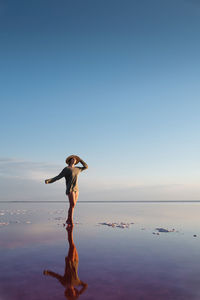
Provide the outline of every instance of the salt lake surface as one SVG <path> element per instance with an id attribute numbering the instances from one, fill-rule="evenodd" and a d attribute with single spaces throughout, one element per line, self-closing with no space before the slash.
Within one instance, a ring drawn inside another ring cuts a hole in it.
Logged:
<path id="1" fill-rule="evenodd" d="M 66 217 L 69 203 L 0 203 L 0 300 L 50 299 L 110 300 L 132 299 L 137 300 L 177 300 L 195 300 L 200 299 L 200 203 L 84 203 L 78 202 L 75 208 L 74 217 L 75 224 L 72 230 L 68 230 L 62 225 Z"/>

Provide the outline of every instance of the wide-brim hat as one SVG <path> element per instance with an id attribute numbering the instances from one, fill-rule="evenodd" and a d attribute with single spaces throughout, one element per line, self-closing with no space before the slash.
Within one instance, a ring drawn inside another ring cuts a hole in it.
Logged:
<path id="1" fill-rule="evenodd" d="M 65 161 L 66 161 L 66 162 L 68 165 L 70 160 L 73 156 L 76 160 L 76 161 L 75 165 L 79 163 L 80 159 L 80 157 L 76 155 L 71 155 L 67 157 Z"/>

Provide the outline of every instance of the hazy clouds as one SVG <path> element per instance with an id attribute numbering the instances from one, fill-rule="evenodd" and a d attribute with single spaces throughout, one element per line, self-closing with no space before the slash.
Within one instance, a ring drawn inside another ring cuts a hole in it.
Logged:
<path id="1" fill-rule="evenodd" d="M 64 178 L 52 184 L 46 185 L 45 186 L 44 179 L 56 176 L 66 166 L 62 165 L 51 164 L 44 162 L 25 161 L 12 158 L 0 158 L 0 200 L 19 200 L 27 201 L 31 200 L 38 201 L 42 200 L 61 201 L 67 200 L 65 193 L 65 182 Z M 135 185 L 130 183 L 123 182 L 123 175 L 121 181 L 112 179 L 112 176 L 108 181 L 108 177 L 103 178 L 102 175 L 98 177 L 97 170 L 91 167 L 79 176 L 79 186 L 80 192 L 79 201 L 98 201 L 102 200 L 104 201 L 111 200 L 109 201 L 151 200 L 199 200 L 200 188 L 198 185 L 188 185 L 179 183 L 175 184 L 161 184 L 153 185 L 141 184 Z"/>

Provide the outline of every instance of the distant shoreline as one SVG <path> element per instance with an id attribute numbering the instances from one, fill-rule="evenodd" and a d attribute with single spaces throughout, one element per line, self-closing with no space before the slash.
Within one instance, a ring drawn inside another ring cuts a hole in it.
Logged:
<path id="1" fill-rule="evenodd" d="M 76 203 L 200 203 L 200 200 L 141 200 L 125 201 L 111 201 L 107 200 L 109 201 L 79 201 Z M 7 200 L 9 201 L 3 200 L 5 201 L 0 201 L 0 203 L 65 203 L 69 201 L 65 200 L 67 201 L 50 201 L 46 200 L 42 201 L 31 201 L 33 200 L 28 201 L 18 200 L 20 201 L 14 200 Z"/>

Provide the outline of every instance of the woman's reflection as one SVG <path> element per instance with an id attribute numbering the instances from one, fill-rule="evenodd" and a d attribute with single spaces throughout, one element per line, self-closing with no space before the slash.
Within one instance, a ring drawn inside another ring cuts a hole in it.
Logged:
<path id="1" fill-rule="evenodd" d="M 69 247 L 68 255 L 65 258 L 65 272 L 63 276 L 49 270 L 44 270 L 43 274 L 48 276 L 48 275 L 58 279 L 61 284 L 66 288 L 65 291 L 65 295 L 68 300 L 73 300 L 78 299 L 79 295 L 80 295 L 84 292 L 88 285 L 79 279 L 78 274 L 78 266 L 79 260 L 78 253 L 73 240 L 73 226 L 68 226 L 66 229 L 68 233 L 68 237 Z M 80 290 L 74 286 L 81 286 Z"/>

